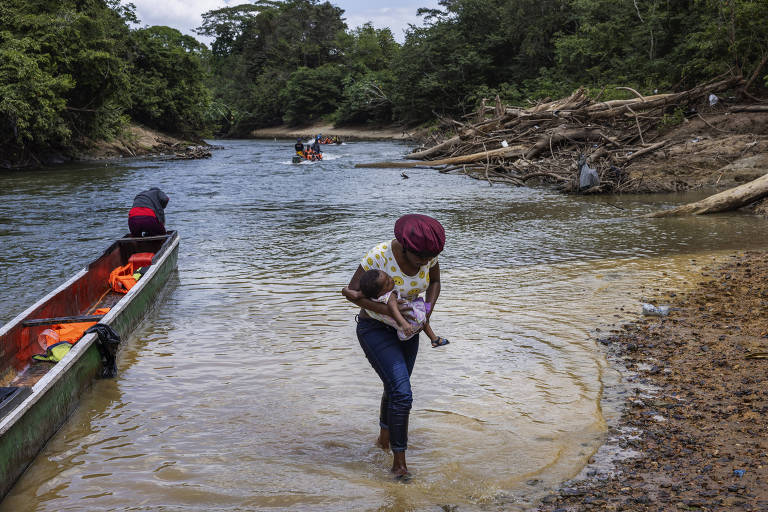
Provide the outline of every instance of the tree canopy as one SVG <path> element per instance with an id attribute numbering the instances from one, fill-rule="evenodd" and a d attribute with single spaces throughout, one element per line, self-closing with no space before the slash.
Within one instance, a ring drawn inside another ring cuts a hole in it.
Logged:
<path id="1" fill-rule="evenodd" d="M 151 127 L 178 133 L 200 130 L 202 114 L 208 107 L 208 92 L 203 85 L 204 73 L 201 57 L 205 47 L 194 39 L 168 27 L 151 27 L 132 31 L 130 25 L 138 23 L 132 5 L 123 6 L 116 0 L 6 0 L 0 7 L 0 149 L 11 154 L 27 150 L 70 147 L 73 143 L 90 139 L 109 139 L 119 132 L 129 115 Z"/>
<path id="2" fill-rule="evenodd" d="M 683 89 L 726 73 L 742 75 L 745 85 L 737 93 L 743 98 L 764 97 L 768 92 L 768 3 L 760 0 L 440 0 L 437 9 L 419 9 L 423 24 L 408 28 L 403 45 L 396 42 L 390 30 L 367 24 L 349 29 L 342 8 L 321 0 L 257 0 L 205 12 L 196 33 L 211 40 L 210 48 L 170 27 L 140 27 L 132 5 L 121 5 L 119 0 L 6 0 L 0 4 L 0 148 L 66 147 L 75 140 L 112 137 L 129 118 L 153 128 L 179 133 L 214 133 L 225 136 L 246 136 L 255 128 L 283 123 L 300 124 L 321 120 L 339 123 L 421 123 L 439 115 L 460 115 L 474 110 L 484 97 L 514 103 L 567 94 L 582 84 L 596 91 L 607 89 L 603 97 L 622 94 L 608 85 L 628 86 L 642 92 Z"/>

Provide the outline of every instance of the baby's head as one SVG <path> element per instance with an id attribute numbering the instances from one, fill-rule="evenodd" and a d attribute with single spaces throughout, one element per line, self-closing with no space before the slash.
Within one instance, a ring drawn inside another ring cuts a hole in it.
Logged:
<path id="1" fill-rule="evenodd" d="M 360 279 L 360 291 L 367 297 L 373 299 L 377 298 L 392 290 L 394 287 L 394 281 L 388 274 L 383 271 L 374 269 L 365 272 Z"/>

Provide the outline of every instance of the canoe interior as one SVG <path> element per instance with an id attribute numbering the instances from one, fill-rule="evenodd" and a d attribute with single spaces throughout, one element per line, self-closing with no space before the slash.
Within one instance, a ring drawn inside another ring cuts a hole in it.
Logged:
<path id="1" fill-rule="evenodd" d="M 44 325 L 34 326 L 23 326 L 22 321 L 27 320 L 91 314 L 97 308 L 113 306 L 126 295 L 111 291 L 108 282 L 108 277 L 114 268 L 127 264 L 130 256 L 135 253 L 150 252 L 155 253 L 153 264 L 171 244 L 174 232 L 164 236 L 133 238 L 128 235 L 116 241 L 97 259 L 88 265 L 84 274 L 66 284 L 52 296 L 39 303 L 22 317 L 15 319 L 0 330 L 0 386 L 32 386 L 54 366 L 49 363 L 32 363 L 32 355 L 42 352 L 37 340 L 39 334 L 48 327 Z"/>

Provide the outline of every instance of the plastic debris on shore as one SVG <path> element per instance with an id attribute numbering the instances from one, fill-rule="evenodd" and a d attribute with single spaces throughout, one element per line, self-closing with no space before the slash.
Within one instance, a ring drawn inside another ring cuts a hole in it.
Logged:
<path id="1" fill-rule="evenodd" d="M 670 307 L 665 305 L 660 306 L 656 306 L 652 304 L 648 303 L 642 303 L 642 314 L 646 316 L 668 316 L 670 309 Z"/>

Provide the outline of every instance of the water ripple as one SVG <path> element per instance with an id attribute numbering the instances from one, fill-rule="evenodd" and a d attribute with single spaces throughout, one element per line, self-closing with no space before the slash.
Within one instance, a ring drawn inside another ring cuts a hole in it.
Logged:
<path id="1" fill-rule="evenodd" d="M 179 267 L 153 311 L 123 345 L 116 381 L 97 381 L 66 425 L 53 438 L 0 506 L 0 510 L 37 511 L 69 509 L 172 510 L 244 509 L 251 510 L 432 510 L 445 503 L 467 510 L 504 508 L 515 492 L 532 492 L 525 482 L 535 475 L 543 492 L 576 473 L 600 441 L 604 426 L 599 400 L 605 361 L 595 346 L 590 330 L 638 308 L 641 282 L 681 288 L 690 278 L 691 258 L 708 259 L 715 251 L 763 246 L 768 239 L 764 222 L 740 214 L 703 218 L 646 220 L 639 216 L 662 205 L 690 200 L 680 195 L 610 198 L 625 208 L 622 212 L 595 197 L 567 197 L 544 190 L 504 187 L 416 168 L 403 181 L 398 169 L 354 169 L 354 162 L 400 158 L 409 148 L 395 143 L 358 143 L 328 148 L 326 162 L 298 166 L 288 163 L 291 141 L 229 141 L 208 160 L 80 164 L 36 171 L 0 172 L 0 318 L 5 322 L 101 253 L 108 241 L 125 233 L 127 209 L 137 189 L 152 184 L 169 192 L 168 224 L 181 232 Z M 392 237 L 393 223 L 403 212 L 434 214 L 445 225 L 448 236 L 441 262 L 442 292 L 431 322 L 436 332 L 451 339 L 451 344 L 435 350 L 422 338 L 412 384 L 415 392 L 408 457 L 418 479 L 405 489 L 387 478 L 388 456 L 373 447 L 381 385 L 362 354 L 355 335 L 354 308 L 339 294 L 369 247 Z"/>

